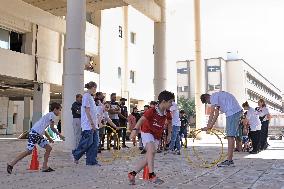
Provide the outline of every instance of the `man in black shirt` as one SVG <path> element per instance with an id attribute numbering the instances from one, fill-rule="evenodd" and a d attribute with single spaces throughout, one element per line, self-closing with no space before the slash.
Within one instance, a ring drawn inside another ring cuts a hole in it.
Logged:
<path id="1" fill-rule="evenodd" d="M 73 130 L 75 138 L 75 147 L 77 147 L 81 138 L 81 112 L 82 100 L 82 96 L 81 94 L 77 94 L 76 97 L 76 101 L 73 103 L 71 108 L 73 117 Z"/>
<path id="2" fill-rule="evenodd" d="M 126 148 L 126 147 L 128 148 L 125 143 L 126 139 L 127 122 L 128 114 L 127 107 L 125 105 L 125 101 L 127 101 L 127 99 L 123 98 L 121 98 L 120 101 L 120 105 L 119 105 L 121 112 L 119 114 L 119 121 L 121 129 L 119 130 L 119 134 L 122 138 L 122 148 Z"/>

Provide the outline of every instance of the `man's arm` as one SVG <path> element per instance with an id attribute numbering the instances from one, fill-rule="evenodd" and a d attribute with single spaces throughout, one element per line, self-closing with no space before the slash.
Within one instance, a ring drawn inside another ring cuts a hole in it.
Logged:
<path id="1" fill-rule="evenodd" d="M 110 118 L 107 118 L 107 122 L 114 128 L 116 129 L 120 129 L 120 127 L 118 127 L 114 124 Z"/>
<path id="2" fill-rule="evenodd" d="M 209 119 L 207 125 L 208 126 L 202 129 L 206 131 L 212 129 L 218 118 L 219 114 L 219 107 L 215 106 L 212 106 L 210 112 Z"/>

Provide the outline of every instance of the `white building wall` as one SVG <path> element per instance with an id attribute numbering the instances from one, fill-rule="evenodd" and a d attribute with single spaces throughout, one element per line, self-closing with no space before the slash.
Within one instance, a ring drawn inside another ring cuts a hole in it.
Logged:
<path id="1" fill-rule="evenodd" d="M 135 9 L 129 6 L 129 11 L 128 24 L 129 30 L 128 51 L 129 49 L 128 56 L 128 74 L 132 69 L 135 73 L 135 81 L 133 84 L 129 78 L 128 82 L 129 84 L 130 98 L 140 100 L 144 100 L 146 103 L 154 100 L 154 87 L 153 83 L 154 73 L 154 56 L 153 52 L 154 36 L 154 26 L 153 21 Z M 136 40 L 135 44 L 131 43 L 131 32 L 136 33 Z"/>
<path id="2" fill-rule="evenodd" d="M 123 39 L 119 35 L 119 26 L 123 27 L 123 12 L 122 8 L 113 8 L 115 9 L 110 9 L 102 11 L 102 18 L 101 31 L 100 38 L 101 36 L 100 67 L 100 79 L 101 91 L 109 94 L 115 91 L 119 96 L 121 93 L 122 76 L 120 79 L 118 76 L 118 66 L 122 69 L 123 65 Z"/>

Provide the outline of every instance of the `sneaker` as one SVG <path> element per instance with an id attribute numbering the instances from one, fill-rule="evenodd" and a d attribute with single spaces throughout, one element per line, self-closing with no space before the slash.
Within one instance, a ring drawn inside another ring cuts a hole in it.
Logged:
<path id="1" fill-rule="evenodd" d="M 181 152 L 180 151 L 176 151 L 176 155 L 181 155 Z"/>
<path id="2" fill-rule="evenodd" d="M 234 167 L 234 163 L 233 160 L 226 160 L 222 162 L 218 164 L 217 163 L 217 167 L 231 167 L 229 166 Z"/>
<path id="3" fill-rule="evenodd" d="M 257 154 L 258 152 L 253 150 L 248 153 L 252 154 Z"/>
<path id="4" fill-rule="evenodd" d="M 145 154 L 147 152 L 144 148 L 141 152 L 141 154 Z"/>
<path id="5" fill-rule="evenodd" d="M 162 152 L 160 148 L 159 150 L 158 148 L 157 153 L 161 153 Z"/>
<path id="6" fill-rule="evenodd" d="M 10 175 L 12 172 L 13 168 L 14 167 L 8 164 L 7 165 L 7 171 Z"/>
<path id="7" fill-rule="evenodd" d="M 129 184 L 131 185 L 135 185 L 135 177 L 133 173 L 131 172 L 128 173 Z"/>
<path id="8" fill-rule="evenodd" d="M 159 178 L 155 175 L 153 176 L 150 178 L 149 177 L 149 181 L 155 184 L 162 184 L 165 182 L 163 180 Z"/>

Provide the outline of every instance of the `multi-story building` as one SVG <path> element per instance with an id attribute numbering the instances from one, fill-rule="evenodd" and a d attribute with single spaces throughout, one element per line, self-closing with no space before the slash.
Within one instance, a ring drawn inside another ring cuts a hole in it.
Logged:
<path id="1" fill-rule="evenodd" d="M 272 115 L 280 114 L 283 112 L 283 108 L 282 91 L 278 88 L 265 77 L 254 68 L 245 61 L 241 59 L 224 60 L 223 58 L 211 58 L 204 60 L 204 72 L 205 76 L 204 83 L 204 92 L 211 93 L 224 90 L 234 94 L 234 95 L 240 104 L 241 104 L 247 100 L 252 107 L 257 107 L 257 101 L 261 98 L 265 100 Z M 194 61 L 177 61 L 178 85 L 178 96 L 183 96 L 187 98 L 194 98 L 194 81 L 195 77 L 194 72 Z M 277 125 L 279 121 L 272 120 L 271 123 Z M 219 125 L 224 125 L 224 122 L 219 120 Z"/>
<path id="2" fill-rule="evenodd" d="M 66 22 L 65 17 L 66 7 L 61 9 L 50 9 L 30 1 L 14 0 L 9 3 L 15 8 L 6 8 L 2 3 L 0 10 L 0 134 L 9 134 L 20 133 L 24 130 L 28 130 L 32 122 L 38 120 L 41 115 L 49 111 L 49 101 L 55 101 L 62 102 L 63 82 L 63 67 L 66 36 Z M 136 104 L 140 107 L 154 99 L 154 88 L 153 84 L 154 74 L 154 56 L 153 52 L 154 36 L 154 21 L 121 0 L 120 4 L 115 1 L 107 3 L 94 1 L 87 4 L 88 6 L 94 3 L 101 5 L 97 8 L 113 8 L 103 10 L 87 11 L 85 38 L 85 60 L 84 83 L 93 80 L 99 85 L 97 90 L 106 93 L 107 100 L 114 91 L 120 97 L 127 98 L 129 104 Z"/>

